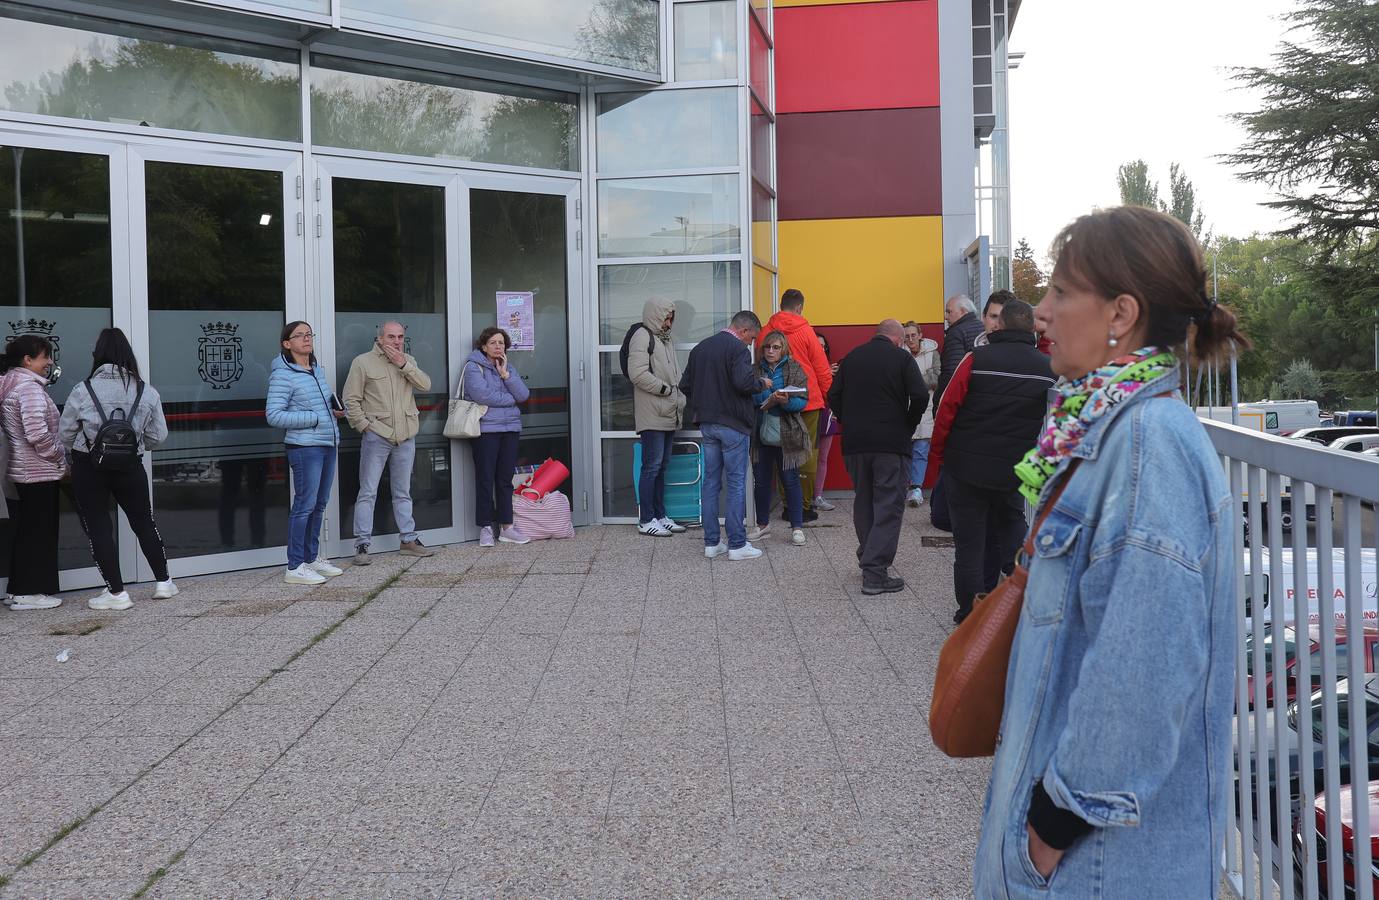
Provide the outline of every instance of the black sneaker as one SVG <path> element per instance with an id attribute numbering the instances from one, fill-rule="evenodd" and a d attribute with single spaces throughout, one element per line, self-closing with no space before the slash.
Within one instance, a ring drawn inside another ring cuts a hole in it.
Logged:
<path id="1" fill-rule="evenodd" d="M 966 608 L 960 608 L 954 613 L 953 619 L 954 625 L 959 625 L 971 614 L 972 610 L 970 607 Z"/>
<path id="2" fill-rule="evenodd" d="M 905 585 L 903 578 L 897 577 L 887 577 L 884 581 L 870 584 L 864 582 L 861 590 L 864 595 L 874 595 L 898 592 L 904 589 Z"/>

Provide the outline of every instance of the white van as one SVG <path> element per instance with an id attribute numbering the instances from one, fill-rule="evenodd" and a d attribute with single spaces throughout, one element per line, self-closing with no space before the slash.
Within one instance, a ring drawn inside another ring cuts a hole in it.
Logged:
<path id="1" fill-rule="evenodd" d="M 1379 447 L 1379 434 L 1371 434 L 1367 435 L 1360 435 L 1338 438 L 1329 444 L 1330 449 L 1361 453 Z"/>
<path id="2" fill-rule="evenodd" d="M 1315 400 L 1288 400 L 1284 401 L 1262 401 L 1238 404 L 1238 421 L 1241 426 L 1271 434 L 1287 436 L 1302 428 L 1319 426 L 1321 421 L 1319 407 Z M 1230 406 L 1197 407 L 1196 412 L 1199 418 L 1228 423 L 1232 422 L 1232 411 Z"/>
<path id="3" fill-rule="evenodd" d="M 1330 562 L 1332 573 L 1331 596 L 1325 600 L 1319 595 L 1318 552 L 1313 548 L 1307 551 L 1306 562 L 1307 606 L 1309 623 L 1318 623 L 1323 610 L 1329 610 L 1338 624 L 1346 622 L 1346 550 L 1334 548 Z M 1285 547 L 1277 560 L 1273 560 L 1267 547 L 1260 550 L 1264 593 L 1262 607 L 1266 622 L 1272 624 L 1272 604 L 1280 600 L 1284 602 L 1284 623 L 1294 623 L 1295 595 L 1293 551 Z M 1376 550 L 1361 549 L 1360 559 L 1364 617 L 1368 621 L 1379 619 L 1379 598 L 1375 595 L 1379 588 L 1379 579 L 1376 575 Z M 1256 607 L 1252 599 L 1251 552 L 1246 548 L 1243 564 L 1247 628 Z"/>

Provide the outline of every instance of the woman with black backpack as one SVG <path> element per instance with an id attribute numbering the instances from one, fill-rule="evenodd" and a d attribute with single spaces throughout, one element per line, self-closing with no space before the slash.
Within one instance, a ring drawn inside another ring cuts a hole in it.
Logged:
<path id="1" fill-rule="evenodd" d="M 60 419 L 60 438 L 70 451 L 74 494 L 79 516 L 107 589 L 87 602 L 93 610 L 126 610 L 133 605 L 122 579 L 109 506 L 112 495 L 127 518 L 156 577 L 154 600 L 174 597 L 179 590 L 170 577 L 164 546 L 152 514 L 149 485 L 141 453 L 166 439 L 168 431 L 158 391 L 142 382 L 132 348 L 120 328 L 105 328 L 97 338 L 90 377 L 72 389 Z"/>

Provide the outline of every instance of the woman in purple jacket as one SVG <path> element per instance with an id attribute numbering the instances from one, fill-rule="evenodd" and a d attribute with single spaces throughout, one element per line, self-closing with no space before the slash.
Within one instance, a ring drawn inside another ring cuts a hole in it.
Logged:
<path id="1" fill-rule="evenodd" d="M 475 495 L 476 521 L 480 528 L 480 547 L 493 547 L 495 542 L 495 519 L 498 526 L 497 541 L 524 545 L 530 539 L 513 525 L 512 480 L 517 460 L 521 421 L 517 406 L 528 399 L 529 391 L 517 372 L 508 362 L 506 354 L 511 342 L 507 333 L 500 328 L 490 327 L 483 330 L 463 367 L 461 386 L 464 398 L 489 407 L 480 422 L 480 436 L 473 441 L 476 487 Z"/>
<path id="2" fill-rule="evenodd" d="M 45 337 L 24 335 L 10 339 L 0 360 L 0 421 L 3 425 L 9 453 L 6 477 L 13 483 L 19 499 L 8 504 L 13 528 L 11 560 L 5 604 L 15 610 L 49 609 L 60 606 L 58 572 L 58 517 L 59 483 L 67 468 L 65 451 L 59 439 L 59 411 L 47 391 L 52 363 L 52 345 Z"/>

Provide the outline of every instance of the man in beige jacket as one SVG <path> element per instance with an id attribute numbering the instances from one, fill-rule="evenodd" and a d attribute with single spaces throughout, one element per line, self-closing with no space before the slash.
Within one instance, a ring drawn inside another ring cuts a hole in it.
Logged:
<path id="1" fill-rule="evenodd" d="M 414 358 L 404 353 L 405 327 L 392 320 L 380 325 L 374 347 L 353 359 L 343 390 L 343 399 L 350 426 L 361 433 L 359 489 L 354 509 L 355 565 L 368 565 L 377 490 L 385 464 L 389 469 L 394 518 L 401 534 L 402 554 L 427 558 L 435 552 L 423 545 L 415 528 L 410 487 L 415 454 L 415 437 L 419 429 L 419 412 L 414 399 L 414 390 L 425 392 L 431 388 L 431 378 L 418 367 Z"/>

